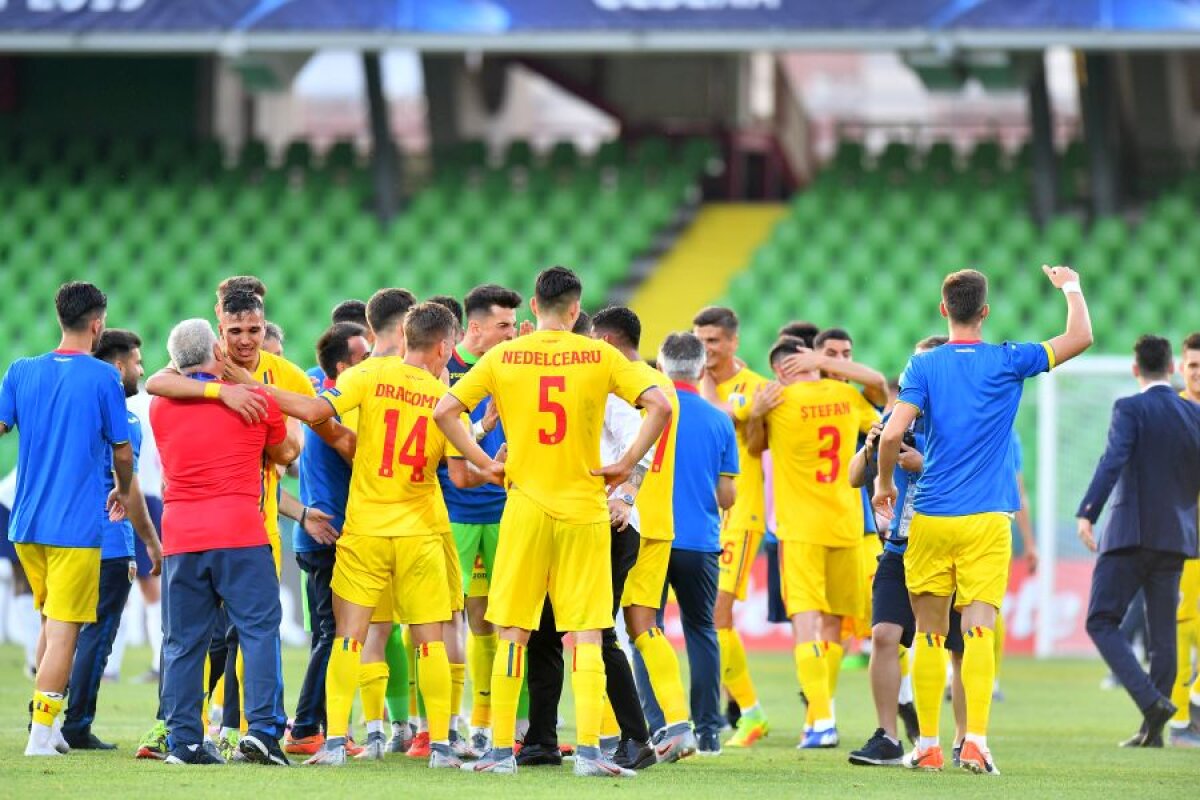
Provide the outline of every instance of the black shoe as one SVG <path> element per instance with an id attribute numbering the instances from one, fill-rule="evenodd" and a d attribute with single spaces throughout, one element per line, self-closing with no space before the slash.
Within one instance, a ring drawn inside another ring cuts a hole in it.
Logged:
<path id="1" fill-rule="evenodd" d="M 186 765 L 193 766 L 216 765 L 225 763 L 213 757 L 204 747 L 198 745 L 175 747 L 163 762 L 169 765 Z"/>
<path id="2" fill-rule="evenodd" d="M 726 706 L 725 717 L 728 723 L 732 728 L 736 728 L 741 715 L 741 711 L 740 707 L 736 701 L 730 698 Z"/>
<path id="3" fill-rule="evenodd" d="M 718 733 L 714 731 L 711 731 L 697 734 L 697 754 L 701 756 L 719 756 L 722 751 L 720 739 Z"/>
<path id="4" fill-rule="evenodd" d="M 626 769 L 643 770 L 657 763 L 657 757 L 654 749 L 648 742 L 641 742 L 631 739 L 625 739 L 620 742 L 613 760 L 617 765 Z"/>
<path id="5" fill-rule="evenodd" d="M 88 731 L 86 735 L 78 734 L 69 734 L 63 730 L 63 735 L 69 746 L 74 750 L 116 750 L 118 745 L 101 741 L 94 733 Z"/>
<path id="6" fill-rule="evenodd" d="M 901 766 L 905 752 L 899 742 L 894 742 L 887 737 L 885 731 L 881 728 L 876 730 L 874 734 L 861 749 L 851 752 L 848 759 L 850 764 L 868 766 Z"/>
<path id="7" fill-rule="evenodd" d="M 551 747 L 537 743 L 526 743 L 516 756 L 516 762 L 519 767 L 526 766 L 532 767 L 537 766 L 561 766 L 563 762 L 561 751 L 556 747 Z"/>
<path id="8" fill-rule="evenodd" d="M 919 723 L 917 714 L 913 702 L 898 704 L 897 715 L 904 727 L 906 737 L 911 744 L 915 745 L 919 737 Z"/>
<path id="9" fill-rule="evenodd" d="M 251 763 L 273 766 L 291 766 L 291 762 L 286 755 L 275 738 L 265 735 L 252 732 L 240 738 L 238 745 L 238 751 Z"/>
<path id="10" fill-rule="evenodd" d="M 1175 715 L 1177 708 L 1167 699 L 1160 697 L 1152 706 L 1143 713 L 1143 724 L 1144 738 L 1141 747 L 1163 747 L 1163 730 L 1168 721 Z"/>

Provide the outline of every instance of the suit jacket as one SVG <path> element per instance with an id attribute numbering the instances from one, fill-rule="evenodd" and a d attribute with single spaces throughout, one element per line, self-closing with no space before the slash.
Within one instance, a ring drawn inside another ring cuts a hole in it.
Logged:
<path id="1" fill-rule="evenodd" d="M 1169 386 L 1154 386 L 1139 394 L 1115 401 L 1107 446 L 1076 516 L 1096 522 L 1111 492 L 1113 496 L 1112 514 L 1100 540 L 1101 553 L 1131 547 L 1184 554 L 1188 558 L 1197 557 L 1197 499 L 1200 494 L 1200 405 L 1180 397 Z"/>

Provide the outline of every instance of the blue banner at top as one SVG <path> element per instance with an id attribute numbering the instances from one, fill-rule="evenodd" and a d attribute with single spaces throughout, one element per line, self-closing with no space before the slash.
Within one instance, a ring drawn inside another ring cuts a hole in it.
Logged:
<path id="1" fill-rule="evenodd" d="M 218 33 L 228 32 L 295 33 L 351 32 L 459 34 L 654 32 L 785 31 L 895 31 L 978 30 L 1200 32 L 1200 0 L 0 0 L 0 30 L 51 33 L 121 32 Z"/>

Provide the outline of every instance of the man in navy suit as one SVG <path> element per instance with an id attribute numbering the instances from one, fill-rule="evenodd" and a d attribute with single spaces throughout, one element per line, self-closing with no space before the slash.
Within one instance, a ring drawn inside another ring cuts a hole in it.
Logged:
<path id="1" fill-rule="evenodd" d="M 1110 494 L 1116 491 L 1111 516 L 1098 547 L 1100 554 L 1095 567 L 1086 628 L 1095 645 L 1143 714 L 1142 729 L 1121 746 L 1163 747 L 1162 728 L 1177 710 L 1169 699 L 1176 674 L 1176 611 L 1183 560 L 1197 557 L 1197 498 L 1200 493 L 1200 406 L 1180 398 L 1167 381 L 1173 370 L 1170 343 L 1164 338 L 1146 335 L 1136 341 L 1133 373 L 1141 388 L 1140 394 L 1115 401 L 1107 446 L 1077 514 L 1079 535 L 1089 550 L 1098 550 L 1093 528 Z M 1141 667 L 1118 627 L 1129 604 L 1139 590 L 1144 592 L 1151 658 L 1149 676 Z"/>

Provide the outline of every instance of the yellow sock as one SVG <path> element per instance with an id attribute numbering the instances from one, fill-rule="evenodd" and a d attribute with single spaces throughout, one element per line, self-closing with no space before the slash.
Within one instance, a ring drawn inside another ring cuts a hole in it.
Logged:
<path id="1" fill-rule="evenodd" d="M 910 670 L 909 649 L 902 644 L 898 645 L 900 674 L 901 680 L 909 676 Z"/>
<path id="2" fill-rule="evenodd" d="M 604 694 L 602 702 L 602 714 L 600 728 L 600 738 L 609 738 L 620 735 L 621 731 L 611 704 L 607 694 Z"/>
<path id="3" fill-rule="evenodd" d="M 571 676 L 576 708 L 577 745 L 581 747 L 598 747 L 603 715 L 605 684 L 606 680 L 600 645 L 576 643 Z M 667 719 L 671 724 L 671 718 L 668 714 Z"/>
<path id="4" fill-rule="evenodd" d="M 240 734 L 244 736 L 248 733 L 248 722 L 245 710 L 245 670 L 243 654 L 239 644 L 236 654 L 235 665 L 235 673 L 238 681 L 237 694 L 239 709 L 239 728 Z"/>
<path id="5" fill-rule="evenodd" d="M 498 749 L 512 747 L 515 731 L 517 704 L 523 682 L 525 647 L 515 642 L 505 640 L 499 642 L 497 653 L 493 663 L 491 686 L 493 746 Z"/>
<path id="6" fill-rule="evenodd" d="M 648 673 L 655 697 L 658 701 L 668 726 L 687 721 L 689 717 L 686 698 L 681 679 L 678 659 L 671 645 L 661 630 L 657 628 L 652 628 L 635 639 L 634 644 L 642 656 Z"/>
<path id="7" fill-rule="evenodd" d="M 946 677 L 947 652 L 944 646 L 944 637 L 937 634 L 917 632 L 913 643 L 914 654 L 912 668 L 912 680 L 915 705 L 919 721 L 920 735 L 927 738 L 937 739 L 940 723 L 940 712 Z"/>
<path id="8" fill-rule="evenodd" d="M 417 668 L 415 651 L 408 626 L 405 626 L 403 636 L 409 669 L 409 718 L 418 718 L 420 701 L 417 683 Z"/>
<path id="9" fill-rule="evenodd" d="M 1192 685 L 1190 691 L 1190 702 L 1200 705 L 1200 674 L 1198 674 L 1196 680 Z M 1200 617 L 1193 621 L 1194 626 L 1193 633 L 1196 649 L 1200 651 Z"/>
<path id="10" fill-rule="evenodd" d="M 211 694 L 207 691 L 211 677 L 211 660 L 206 656 L 203 663 L 203 685 L 205 692 L 202 698 L 201 721 L 201 730 L 207 733 L 209 725 Z"/>
<path id="11" fill-rule="evenodd" d="M 466 663 L 450 663 L 449 666 L 451 681 L 451 685 L 449 701 L 449 706 L 451 717 L 459 715 L 461 711 L 463 694 L 466 675 Z"/>
<path id="12" fill-rule="evenodd" d="M 844 655 L 844 648 L 840 643 L 834 642 L 828 642 L 825 656 L 826 668 L 828 676 L 829 691 L 831 702 L 836 696 L 841 668 Z"/>
<path id="13" fill-rule="evenodd" d="M 473 688 L 472 701 L 471 726 L 485 728 L 491 726 L 491 703 L 490 682 L 492 667 L 498 644 L 498 636 L 494 633 L 483 637 L 469 632 L 467 643 L 467 656 Z"/>
<path id="14" fill-rule="evenodd" d="M 994 631 L 994 673 L 997 679 L 999 675 L 1004 654 L 1005 635 L 1005 625 L 1003 615 L 998 612 L 996 617 Z"/>
<path id="15" fill-rule="evenodd" d="M 360 663 L 358 679 L 363 716 L 366 721 L 383 720 L 387 683 L 389 675 L 389 669 L 385 660 L 381 662 Z"/>
<path id="16" fill-rule="evenodd" d="M 1186 724 L 1190 721 L 1189 709 L 1190 679 L 1192 675 L 1191 655 L 1193 646 L 1198 643 L 1195 637 L 1199 629 L 1197 620 L 1177 621 L 1177 677 L 1172 690 L 1171 702 L 1178 708 L 1171 722 Z M 1200 684 L 1200 677 L 1196 680 Z"/>
<path id="17" fill-rule="evenodd" d="M 994 645 L 995 633 L 990 629 L 976 625 L 965 632 L 962 668 L 962 679 L 966 702 L 966 730 L 969 735 L 986 736 L 988 726 L 996 666 Z"/>
<path id="18" fill-rule="evenodd" d="M 723 681 L 728 692 L 741 709 L 748 709 L 758 704 L 758 700 L 748 666 L 748 662 L 744 646 L 739 634 L 735 629 L 719 629 L 717 633 L 720 646 Z"/>
<path id="19" fill-rule="evenodd" d="M 327 737 L 346 737 L 355 691 L 358 685 L 361 660 L 361 643 L 350 637 L 341 637 L 334 640 L 326 677 Z"/>
<path id="20" fill-rule="evenodd" d="M 795 646 L 794 653 L 797 678 L 808 702 L 808 713 L 805 723 L 811 725 L 832 720 L 831 697 L 829 693 L 829 680 L 826 654 L 827 642 L 812 641 Z"/>
<path id="21" fill-rule="evenodd" d="M 35 690 L 33 697 L 33 722 L 48 727 L 52 727 L 56 718 L 62 710 L 64 705 L 64 699 L 62 695 L 57 693 L 45 693 Z"/>
<path id="22" fill-rule="evenodd" d="M 419 688 L 424 700 L 431 742 L 448 742 L 452 688 L 451 669 L 443 642 L 435 641 L 415 647 L 418 666 L 418 678 Z"/>

